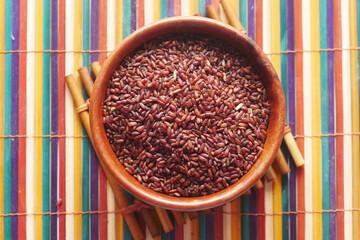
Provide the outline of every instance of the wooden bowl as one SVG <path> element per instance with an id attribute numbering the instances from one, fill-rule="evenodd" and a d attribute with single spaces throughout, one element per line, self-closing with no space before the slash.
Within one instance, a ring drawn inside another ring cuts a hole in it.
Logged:
<path id="1" fill-rule="evenodd" d="M 91 98 L 90 115 L 91 132 L 93 137 L 95 149 L 104 165 L 128 192 L 147 203 L 152 205 L 174 210 L 191 211 L 212 208 L 226 203 L 241 195 L 253 186 L 265 173 L 273 161 L 282 140 L 285 121 L 285 102 L 282 87 L 274 68 L 269 60 L 258 46 L 246 35 L 240 33 L 234 28 L 217 21 L 202 17 L 174 17 L 159 21 L 155 23 L 141 28 L 130 35 L 119 45 L 105 61 L 97 78 Z M 223 190 L 206 196 L 196 197 L 176 197 L 170 196 L 156 192 L 144 186 L 126 171 L 115 155 L 106 136 L 103 122 L 102 109 L 108 83 L 113 73 L 125 57 L 141 46 L 144 42 L 165 34 L 172 33 L 180 33 L 182 32 L 192 32 L 212 35 L 221 39 L 237 48 L 246 56 L 262 78 L 268 94 L 269 102 L 271 106 L 267 138 L 264 145 L 264 149 L 260 157 L 249 171 L 238 182 Z"/>

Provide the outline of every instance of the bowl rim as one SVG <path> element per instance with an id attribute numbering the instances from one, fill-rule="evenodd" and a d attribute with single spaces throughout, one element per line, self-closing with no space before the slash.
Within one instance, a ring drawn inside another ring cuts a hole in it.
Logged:
<path id="1" fill-rule="evenodd" d="M 261 178 L 273 161 L 276 153 L 281 143 L 285 122 L 285 100 L 280 81 L 270 61 L 262 51 L 248 36 L 238 32 L 235 28 L 214 20 L 202 17 L 171 17 L 156 22 L 138 29 L 121 42 L 112 52 L 105 61 L 96 80 L 91 98 L 90 111 L 89 109 L 91 132 L 94 143 L 94 148 L 98 155 L 103 167 L 107 168 L 120 184 L 131 194 L 147 203 L 152 205 L 174 210 L 191 211 L 212 208 L 223 204 L 230 201 L 244 193 L 251 188 L 253 184 Z M 265 74 L 272 80 L 269 80 L 271 87 L 275 89 L 278 96 L 271 96 L 279 111 L 278 116 L 272 116 L 270 113 L 270 121 L 276 121 L 274 128 L 274 133 L 270 138 L 275 140 L 267 145 L 268 137 L 265 142 L 265 147 L 269 150 L 265 158 L 263 153 L 253 166 L 248 173 L 243 176 L 238 182 L 223 190 L 206 196 L 194 197 L 176 197 L 170 196 L 156 192 L 144 186 L 128 173 L 120 163 L 107 140 L 103 123 L 102 110 L 103 103 L 105 96 L 104 85 L 105 90 L 112 74 L 123 58 L 140 46 L 142 44 L 133 44 L 151 40 L 145 38 L 151 34 L 155 38 L 164 34 L 158 33 L 164 31 L 169 33 L 175 32 L 179 29 L 189 28 L 187 32 L 191 32 L 195 29 L 200 32 L 202 27 L 206 27 L 227 33 L 237 41 L 241 42 L 251 49 L 256 55 L 256 61 L 260 61 L 260 66 L 264 68 Z"/>

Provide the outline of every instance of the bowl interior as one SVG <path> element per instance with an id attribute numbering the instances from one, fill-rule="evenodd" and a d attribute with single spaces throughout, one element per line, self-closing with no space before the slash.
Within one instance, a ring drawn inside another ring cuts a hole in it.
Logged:
<path id="1" fill-rule="evenodd" d="M 282 140 L 285 120 L 285 102 L 282 87 L 277 75 L 271 63 L 261 50 L 248 36 L 241 34 L 235 29 L 220 22 L 201 17 L 175 17 L 166 19 L 144 27 L 136 31 L 126 38 L 112 53 L 104 63 L 95 84 L 91 98 L 90 115 L 91 131 L 93 136 L 95 149 L 100 159 L 120 183 L 127 190 L 136 197 L 152 205 L 175 210 L 190 211 L 205 209 L 215 207 L 223 204 L 237 197 L 249 189 L 257 181 L 263 176 L 273 160 Z M 271 106 L 269 124 L 267 132 L 268 133 L 263 152 L 259 158 L 247 174 L 246 174 L 236 183 L 227 188 L 216 193 L 205 196 L 197 197 L 174 197 L 159 193 L 149 189 L 141 184 L 127 172 L 117 158 L 108 141 L 105 132 L 102 120 L 102 108 L 107 86 L 112 74 L 125 57 L 141 46 L 144 42 L 165 34 L 183 32 L 191 32 L 207 34 L 214 36 L 232 45 L 245 55 L 256 70 L 263 80 L 268 94 L 268 99 Z"/>

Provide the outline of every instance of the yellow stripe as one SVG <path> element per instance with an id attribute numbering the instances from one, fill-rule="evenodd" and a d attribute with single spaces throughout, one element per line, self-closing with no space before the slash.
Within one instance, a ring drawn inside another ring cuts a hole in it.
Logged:
<path id="1" fill-rule="evenodd" d="M 0 53 L 0 135 L 4 135 L 4 63 L 4 59 L 5 55 Z M 0 214 L 4 214 L 4 156 L 4 140 L 3 137 L 0 141 L 0 198 Z M 5 1 L 2 1 L 0 8 L 0 51 L 4 51 L 5 47 L 5 41 L 4 43 L 5 35 Z M 4 239 L 4 217 L 0 217 L 0 239 Z"/>
<path id="2" fill-rule="evenodd" d="M 190 0 L 190 16 L 192 16 L 196 14 L 197 12 L 198 14 L 198 0 Z"/>
<path id="3" fill-rule="evenodd" d="M 123 26 L 122 22 L 123 14 L 123 0 L 117 0 L 116 3 L 116 18 L 115 23 L 116 29 L 115 44 L 118 45 L 120 44 L 123 38 Z M 117 213 L 115 218 L 116 222 L 116 239 L 119 240 L 123 240 L 123 219 L 122 215 Z M 117 212 L 119 209 L 118 205 L 115 200 L 115 208 Z"/>
<path id="4" fill-rule="evenodd" d="M 311 88 L 312 100 L 312 131 L 313 135 L 320 135 L 321 131 L 320 127 L 321 125 L 320 118 L 321 120 L 320 97 L 320 52 L 311 52 L 311 59 L 312 65 L 311 72 L 312 84 Z M 314 138 L 312 141 L 313 152 L 312 156 L 313 178 L 313 211 L 322 211 L 322 199 L 321 176 L 321 138 Z M 310 1 L 310 11 L 311 31 L 310 29 L 311 37 L 311 49 L 320 49 L 319 30 L 319 5 L 317 1 Z M 313 235 L 314 239 L 322 239 L 322 213 L 315 213 L 313 216 Z"/>
<path id="5" fill-rule="evenodd" d="M 154 22 L 160 20 L 160 0 L 154 0 L 153 2 L 154 14 L 154 18 L 153 20 Z"/>
<path id="6" fill-rule="evenodd" d="M 37 52 L 35 55 L 35 67 L 36 65 L 35 74 L 36 78 L 35 95 L 35 135 L 42 135 L 42 107 L 43 91 L 42 93 L 43 85 L 43 63 L 42 52 Z M 42 138 L 35 138 L 35 183 L 36 187 L 35 192 L 35 213 L 42 213 Z M 43 50 L 43 0 L 36 0 L 36 17 L 35 21 L 36 29 L 36 40 L 35 47 L 37 51 L 41 51 Z M 42 239 L 42 215 L 35 215 L 35 229 L 36 239 Z"/>
<path id="7" fill-rule="evenodd" d="M 74 141 L 74 212 L 82 212 L 82 179 L 81 146 L 81 138 L 75 138 Z M 82 0 L 77 0 L 75 1 L 74 36 L 74 51 L 82 51 L 82 34 L 78 34 L 82 32 Z M 81 89 L 82 87 L 81 81 L 77 70 L 82 67 L 82 54 L 74 52 L 74 75 L 77 86 Z M 81 239 L 82 235 L 82 215 L 74 215 L 74 239 Z M 82 134 L 81 122 L 78 115 L 74 109 L 74 135 L 77 136 Z"/>
<path id="8" fill-rule="evenodd" d="M 123 38 L 123 27 L 122 23 L 123 9 L 123 0 L 117 0 L 116 3 L 116 25 L 115 23 L 116 29 L 116 39 L 115 41 L 116 45 L 120 44 Z"/>
<path id="9" fill-rule="evenodd" d="M 271 52 L 279 52 L 280 50 L 280 0 L 272 0 L 271 3 Z M 273 185 L 273 212 L 281 212 L 282 210 L 281 182 L 281 175 L 277 174 L 278 177 L 274 180 Z M 274 239 L 282 239 L 282 217 L 279 215 L 274 215 Z M 271 58 L 272 63 L 279 77 L 280 75 L 280 55 L 272 55 Z"/>
<path id="10" fill-rule="evenodd" d="M 352 132 L 359 132 L 359 103 L 358 68 L 358 56 L 356 50 L 350 50 L 351 64 L 351 96 L 352 118 Z M 359 160 L 359 136 L 352 136 L 353 152 L 352 151 L 353 165 L 353 208 L 360 208 L 360 186 L 359 167 L 360 169 Z M 350 47 L 357 47 L 357 25 L 356 0 L 350 0 Z M 353 214 L 353 239 L 360 239 L 360 213 L 356 211 Z"/>
<path id="11" fill-rule="evenodd" d="M 233 7 L 235 13 L 238 18 L 239 18 L 239 0 L 230 0 L 230 2 Z"/>
<path id="12" fill-rule="evenodd" d="M 231 214 L 231 239 L 237 240 L 241 239 L 241 215 L 239 214 Z M 239 197 L 237 198 L 231 202 L 231 212 L 234 213 L 240 213 L 241 211 L 241 198 Z"/>
<path id="13" fill-rule="evenodd" d="M 116 213 L 116 240 L 123 240 L 123 218 L 121 214 L 120 213 Z M 120 208 L 118 204 L 116 202 L 115 205 L 115 209 L 117 212 L 120 211 Z"/>

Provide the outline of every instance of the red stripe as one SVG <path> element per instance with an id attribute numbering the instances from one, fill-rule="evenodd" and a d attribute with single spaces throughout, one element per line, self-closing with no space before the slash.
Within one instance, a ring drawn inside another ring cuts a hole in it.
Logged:
<path id="1" fill-rule="evenodd" d="M 256 0 L 256 11 L 255 15 L 256 21 L 256 29 L 255 36 L 256 42 L 261 48 L 263 45 L 263 25 L 262 20 L 263 22 L 262 7 L 262 0 Z M 265 213 L 265 201 L 264 188 L 257 190 L 257 209 L 258 213 Z M 264 240 L 265 238 L 265 216 L 258 216 L 257 219 L 257 224 L 258 232 L 257 230 L 258 240 Z"/>
<path id="2" fill-rule="evenodd" d="M 18 200 L 18 213 L 26 213 L 26 138 L 20 138 L 19 141 L 18 171 L 18 189 L 19 193 Z M 24 52 L 19 54 L 19 92 L 22 94 L 19 94 L 19 135 L 26 135 L 26 53 Z M 27 0 L 20 0 L 20 27 L 19 32 L 20 36 L 19 49 L 22 50 L 26 50 L 27 44 Z M 22 216 L 19 216 L 18 221 L 18 233 L 19 239 L 26 239 L 26 215 Z"/>
<path id="3" fill-rule="evenodd" d="M 107 5 L 106 1 L 99 1 L 99 46 L 100 50 L 106 50 L 107 48 Z M 102 168 L 99 168 L 100 190 L 99 194 L 100 194 L 99 198 L 100 202 L 99 211 L 107 211 L 107 181 L 106 177 Z M 100 214 L 99 218 L 100 232 L 100 239 L 107 239 L 107 214 Z M 102 64 L 106 60 L 106 52 L 99 53 L 99 59 Z"/>
<path id="4" fill-rule="evenodd" d="M 107 209 L 107 181 L 106 177 L 102 168 L 100 166 L 99 170 L 100 188 L 100 193 L 99 191 L 100 196 L 99 197 L 100 203 L 99 210 L 102 211 L 106 211 Z M 99 215 L 100 235 L 100 239 L 107 239 L 107 214 L 105 213 Z"/>
<path id="5" fill-rule="evenodd" d="M 216 8 L 218 12 L 219 10 L 219 6 L 220 2 L 219 4 L 220 0 L 212 0 L 212 6 L 213 4 Z"/>
<path id="6" fill-rule="evenodd" d="M 256 30 L 255 34 L 256 34 L 255 40 L 256 38 L 256 42 L 261 48 L 263 45 L 263 38 L 262 34 L 263 30 L 263 21 L 262 4 L 262 0 L 256 0 Z"/>
<path id="7" fill-rule="evenodd" d="M 106 51 L 107 49 L 107 2 L 105 1 L 99 1 L 99 44 L 100 50 Z M 101 51 L 99 55 L 99 59 L 101 64 L 105 61 L 107 54 L 108 53 L 104 52 Z"/>
<path id="8" fill-rule="evenodd" d="M 336 133 L 343 133 L 343 99 L 342 76 L 342 51 L 334 51 L 335 61 L 335 81 L 336 89 L 335 87 L 336 109 Z M 344 209 L 344 201 L 343 194 L 344 196 L 343 175 L 343 136 L 336 136 L 336 175 L 337 205 L 337 209 Z M 342 48 L 341 21 L 341 0 L 334 0 L 334 48 Z M 344 239 L 344 212 L 337 212 L 337 239 Z"/>
<path id="9" fill-rule="evenodd" d="M 214 218 L 214 239 L 218 240 L 222 240 L 223 238 L 223 215 L 221 213 L 223 210 L 223 206 L 221 206 L 216 208 L 215 207 Z"/>
<path id="10" fill-rule="evenodd" d="M 174 0 L 174 16 L 181 16 L 181 0 Z"/>
<path id="11" fill-rule="evenodd" d="M 295 65 L 296 87 L 295 85 L 296 93 L 296 132 L 300 135 L 304 135 L 304 115 L 303 82 L 303 53 L 298 51 L 295 55 Z M 295 49 L 303 49 L 302 34 L 302 0 L 299 1 L 295 1 L 295 9 L 296 9 L 294 18 L 295 24 Z M 297 170 L 298 211 L 305 211 L 305 193 L 304 168 L 300 166 Z M 297 230 L 299 240 L 305 240 L 305 214 L 298 214 L 297 224 L 298 232 Z M 298 138 L 297 143 L 302 154 L 304 155 L 304 138 Z"/>
<path id="12" fill-rule="evenodd" d="M 265 213 L 265 199 L 264 188 L 257 190 L 257 212 L 260 213 Z M 258 229 L 257 233 L 258 237 L 258 240 L 264 240 L 265 238 L 265 216 L 259 216 L 261 215 L 257 216 L 257 221 Z"/>
<path id="13" fill-rule="evenodd" d="M 138 20 L 138 28 L 142 28 L 140 27 L 144 26 L 144 0 L 138 0 L 138 14 L 137 12 Z"/>
<path id="14" fill-rule="evenodd" d="M 61 51 L 58 55 L 58 70 L 59 74 L 58 85 L 58 121 L 59 127 L 58 125 L 60 135 L 65 135 L 65 53 Z M 66 196 L 65 187 L 65 171 L 66 167 L 65 162 L 65 138 L 59 138 L 59 200 L 61 203 L 59 207 L 59 212 L 65 212 L 65 200 Z M 59 23 L 58 46 L 59 50 L 65 50 L 65 0 L 59 0 Z M 62 213 L 59 217 L 59 240 L 65 240 L 66 232 L 66 215 Z"/>
<path id="15" fill-rule="evenodd" d="M 176 230 L 175 228 L 176 232 L 176 240 L 184 240 L 184 225 L 182 224 L 176 224 Z"/>

